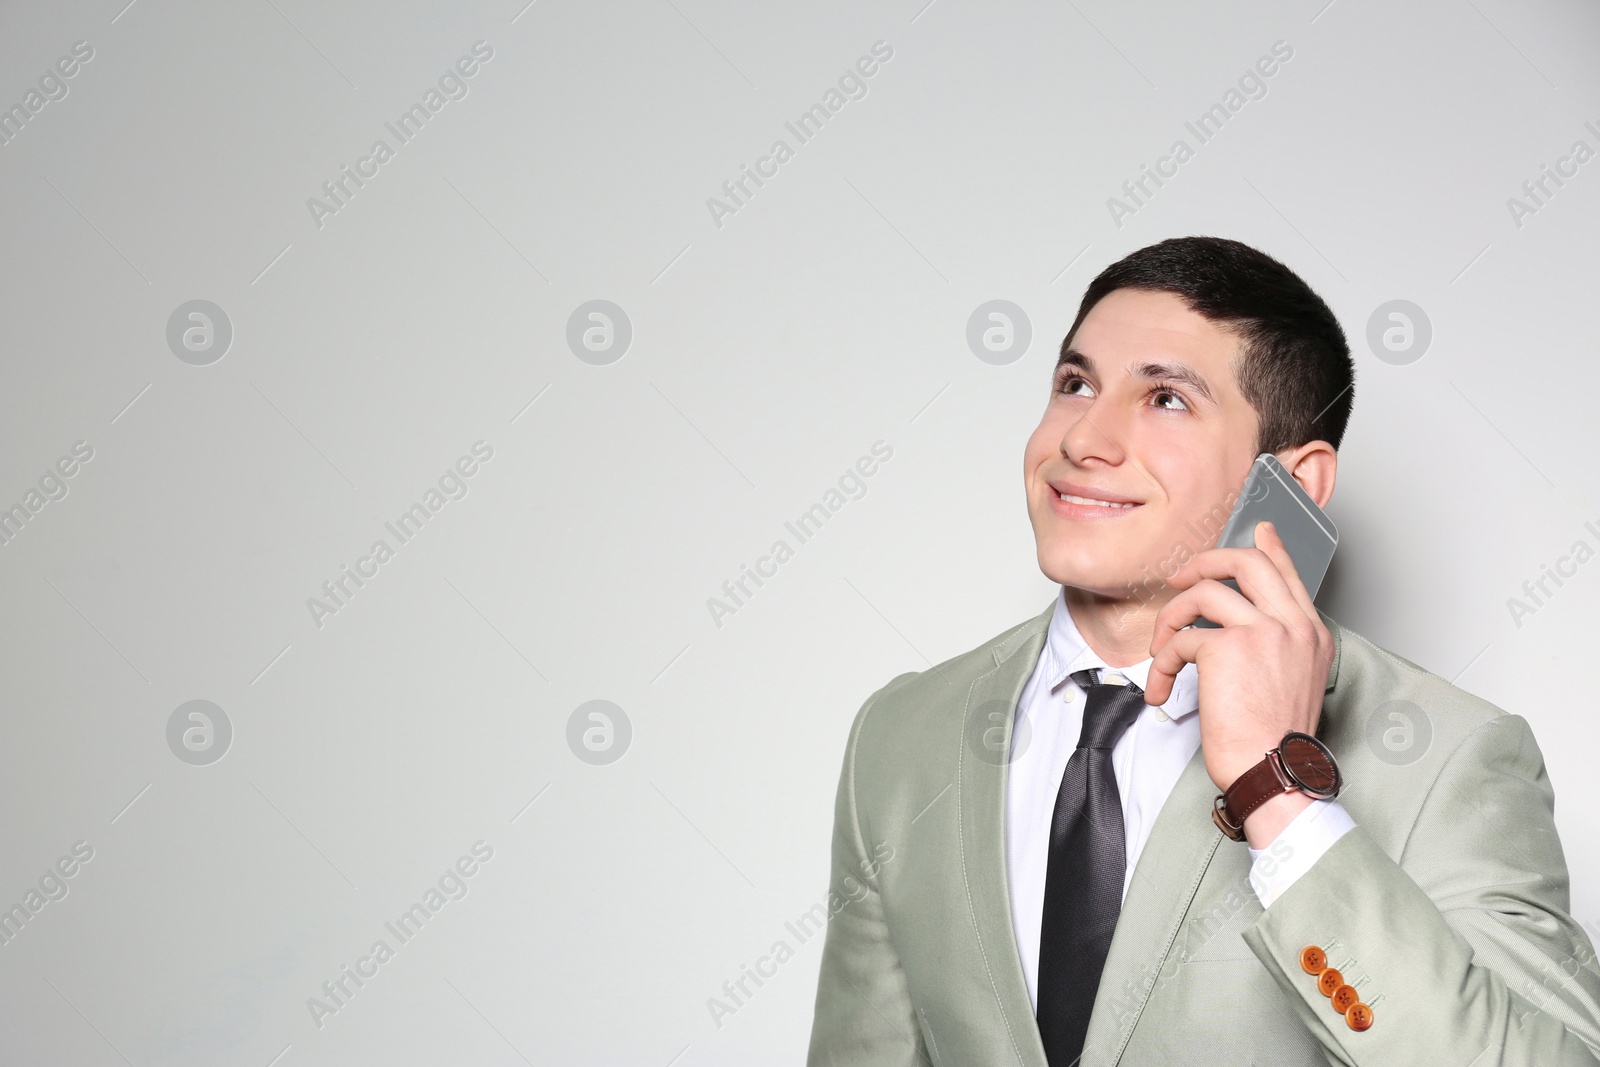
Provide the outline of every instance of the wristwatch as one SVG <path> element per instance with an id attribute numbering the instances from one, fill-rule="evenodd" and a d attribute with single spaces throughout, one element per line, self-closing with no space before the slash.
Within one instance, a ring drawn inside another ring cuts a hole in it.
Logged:
<path id="1" fill-rule="evenodd" d="M 1231 786 L 1216 797 L 1212 814 L 1214 822 L 1226 836 L 1235 841 L 1245 841 L 1244 823 L 1247 816 L 1267 801 L 1283 793 L 1298 790 L 1315 799 L 1327 799 L 1337 796 L 1342 787 L 1342 779 L 1336 760 L 1328 747 L 1312 735 L 1289 730 L 1276 748 L 1267 752 L 1264 759 L 1239 776 Z"/>

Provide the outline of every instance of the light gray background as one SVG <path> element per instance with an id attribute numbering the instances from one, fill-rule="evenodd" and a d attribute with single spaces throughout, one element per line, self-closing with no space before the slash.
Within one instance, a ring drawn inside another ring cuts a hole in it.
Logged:
<path id="1" fill-rule="evenodd" d="M 711 1 L 435 3 L 9 3 L 0 14 L 0 104 L 10 107 L 80 39 L 95 55 L 1 152 L 0 506 L 11 507 L 80 439 L 95 455 L 1 552 L 0 905 L 10 907 L 80 839 L 95 855 L 0 953 L 0 1060 L 32 1064 L 746 1064 L 802 1061 L 822 941 L 799 942 L 784 926 L 824 897 L 833 795 L 847 727 L 863 699 L 890 677 L 961 652 L 1046 606 L 1019 483 L 1022 446 L 1045 401 L 1053 354 L 1093 273 L 1131 249 L 1185 232 L 1236 236 L 1283 258 L 1332 303 L 1357 353 L 1358 393 L 1332 508 L 1344 538 L 1321 606 L 1347 625 L 1532 722 L 1548 762 L 1580 920 L 1600 921 L 1593 772 L 1596 561 L 1518 627 L 1506 602 L 1599 521 L 1594 313 L 1600 161 L 1590 162 L 1519 227 L 1506 202 L 1600 123 L 1599 11 L 1578 2 L 1006 3 L 747 4 Z M 495 54 L 425 129 L 319 229 L 305 203 L 481 39 Z M 305 604 L 480 439 L 495 453 L 427 527 L 319 629 Z M 480 839 L 494 857 L 320 1029 L 306 1004 Z M 894 457 L 734 615 L 714 624 L 707 603 L 881 438 Z M 1117 226 L 1106 204 L 1281 39 L 1294 56 L 1147 204 Z M 714 224 L 705 201 L 760 156 L 879 39 L 894 56 L 735 216 Z M 209 367 L 180 362 L 165 342 L 168 316 L 193 298 L 216 302 L 233 323 L 232 348 Z M 579 361 L 565 343 L 568 316 L 590 299 L 613 300 L 632 321 L 632 347 L 606 367 Z M 194 698 L 223 707 L 235 733 L 221 761 L 193 767 L 167 747 L 168 717 Z M 1014 363 L 981 362 L 965 343 L 968 315 L 992 298 L 1024 308 L 1034 342 Z M 1368 316 L 1394 298 L 1424 308 L 1434 339 L 1421 360 L 1391 366 L 1366 345 Z M 625 709 L 632 745 L 609 766 L 581 762 L 565 739 L 574 709 L 599 698 Z M 781 939 L 797 954 L 718 1027 L 706 1002 Z"/>

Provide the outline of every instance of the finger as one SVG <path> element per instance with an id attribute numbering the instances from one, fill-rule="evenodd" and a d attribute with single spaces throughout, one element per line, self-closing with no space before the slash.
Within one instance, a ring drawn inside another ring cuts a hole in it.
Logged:
<path id="1" fill-rule="evenodd" d="M 1150 642 L 1150 668 L 1144 688 L 1147 704 L 1164 704 L 1173 692 L 1173 681 L 1186 662 L 1190 662 L 1186 656 L 1173 663 L 1168 652 L 1178 640 L 1178 648 L 1183 649 L 1214 636 L 1214 630 L 1185 630 L 1179 629 L 1160 635 L 1160 640 Z M 1245 599 L 1224 585 L 1206 581 L 1252 610 Z M 1205 617 L 1211 617 L 1211 611 L 1221 614 L 1227 614 L 1215 608 L 1209 608 Z"/>
<path id="2" fill-rule="evenodd" d="M 1327 637 L 1326 628 L 1281 536 L 1272 523 L 1264 521 L 1256 527 L 1255 536 L 1258 547 L 1269 557 L 1282 575 L 1299 612 L 1312 631 L 1309 638 L 1321 659 L 1331 663 L 1332 651 L 1331 639 Z M 1279 616 L 1291 633 L 1299 633 L 1299 627 L 1288 624 L 1288 616 Z"/>
<path id="3" fill-rule="evenodd" d="M 1278 564 L 1261 548 L 1214 548 L 1198 554 L 1184 564 L 1172 584 L 1179 587 L 1207 578 L 1222 579 L 1233 578 L 1238 584 L 1241 592 L 1249 601 L 1287 625 L 1307 615 L 1293 594 Z"/>
<path id="4" fill-rule="evenodd" d="M 1149 685 L 1146 690 L 1146 702 L 1155 705 L 1163 704 L 1170 698 L 1175 677 L 1187 663 L 1197 663 L 1207 642 L 1219 636 L 1215 630 L 1184 630 L 1175 634 L 1158 649 L 1153 659 L 1148 676 Z"/>
<path id="5" fill-rule="evenodd" d="M 1255 545 L 1267 554 L 1282 575 L 1291 595 L 1307 617 L 1317 617 L 1316 608 L 1281 535 L 1276 529 L 1275 525 L 1267 520 L 1257 524 L 1254 534 Z"/>
<path id="6" fill-rule="evenodd" d="M 1154 621 L 1150 649 L 1153 654 L 1176 633 L 1203 617 L 1224 627 L 1260 622 L 1264 614 L 1244 596 L 1215 579 L 1202 579 L 1199 583 L 1173 597 L 1158 613 Z"/>
<path id="7" fill-rule="evenodd" d="M 1146 703 L 1152 706 L 1158 706 L 1165 703 L 1169 699 L 1172 689 L 1176 672 L 1164 676 L 1156 671 L 1153 662 L 1147 676 L 1147 680 L 1143 695 Z"/>
<path id="8" fill-rule="evenodd" d="M 1252 567 L 1251 560 L 1254 556 L 1257 560 L 1256 566 L 1267 561 L 1260 558 L 1261 550 L 1255 547 L 1216 547 L 1199 552 L 1185 560 L 1167 580 L 1167 584 L 1178 589 L 1186 588 L 1205 578 L 1238 578 L 1241 571 Z"/>

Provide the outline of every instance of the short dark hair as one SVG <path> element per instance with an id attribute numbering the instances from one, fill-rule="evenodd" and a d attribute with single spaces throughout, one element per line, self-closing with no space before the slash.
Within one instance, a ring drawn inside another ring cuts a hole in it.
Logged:
<path id="1" fill-rule="evenodd" d="M 1276 452 L 1315 440 L 1325 440 L 1338 450 L 1354 403 L 1354 364 L 1342 329 L 1328 305 L 1296 274 L 1277 259 L 1236 240 L 1206 236 L 1189 236 L 1165 240 L 1138 250 L 1102 270 L 1087 287 L 1075 319 L 1060 349 L 1063 359 L 1087 314 L 1102 298 L 1119 289 L 1162 291 L 1180 296 L 1191 310 L 1239 335 L 1243 349 L 1234 369 L 1238 388 L 1259 415 L 1257 452 Z"/>

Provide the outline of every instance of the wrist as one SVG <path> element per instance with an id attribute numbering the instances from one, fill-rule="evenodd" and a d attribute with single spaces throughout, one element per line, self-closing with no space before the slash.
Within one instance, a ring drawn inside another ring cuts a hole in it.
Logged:
<path id="1" fill-rule="evenodd" d="M 1258 850 L 1268 847 L 1290 822 L 1314 802 L 1314 798 L 1302 792 L 1297 790 L 1282 793 L 1270 799 L 1254 810 L 1244 821 L 1244 830 L 1249 847 Z"/>

